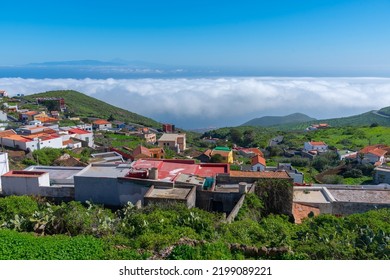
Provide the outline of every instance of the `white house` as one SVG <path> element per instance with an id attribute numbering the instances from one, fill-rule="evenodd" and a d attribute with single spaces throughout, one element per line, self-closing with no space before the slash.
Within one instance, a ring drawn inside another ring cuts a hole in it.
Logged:
<path id="1" fill-rule="evenodd" d="M 0 121 L 7 121 L 8 119 L 7 113 L 1 110 L 0 111 Z"/>
<path id="2" fill-rule="evenodd" d="M 93 129 L 98 130 L 105 130 L 110 129 L 112 128 L 112 124 L 111 123 L 107 121 L 102 119 L 98 119 L 98 120 L 93 121 Z"/>
<path id="3" fill-rule="evenodd" d="M 252 157 L 251 162 L 251 170 L 254 171 L 265 171 L 266 167 L 266 162 L 265 158 L 264 158 L 259 155 L 255 155 L 257 156 Z"/>
<path id="4" fill-rule="evenodd" d="M 178 152 L 186 150 L 186 134 L 184 133 L 180 134 L 172 133 L 164 133 L 157 142 L 158 142 L 158 146 L 164 148 L 168 148 L 177 152 Z"/>
<path id="5" fill-rule="evenodd" d="M 1 176 L 6 173 L 9 172 L 9 168 L 8 153 L 0 153 L 0 176 Z M 0 181 L 0 191 L 2 190 L 1 179 Z"/>
<path id="6" fill-rule="evenodd" d="M 27 151 L 32 151 L 41 149 L 46 147 L 55 148 L 63 148 L 62 138 L 56 134 L 49 134 L 43 133 L 28 135 L 18 135 L 15 131 L 11 130 L 7 130 L 0 133 L 0 144 L 5 146 L 22 150 Z"/>
<path id="7" fill-rule="evenodd" d="M 383 149 L 387 147 L 380 145 L 375 145 L 373 146 L 368 146 L 360 150 L 358 158 L 360 159 L 362 163 L 369 163 L 373 164 L 377 166 L 382 165 L 385 161 L 385 157 L 387 153 L 387 150 Z"/>
<path id="8" fill-rule="evenodd" d="M 68 129 L 68 133 L 74 135 L 71 137 L 79 139 L 86 142 L 86 144 L 87 142 L 89 147 L 93 147 L 94 145 L 94 139 L 93 132 L 77 128 L 73 128 L 69 130 Z"/>
<path id="9" fill-rule="evenodd" d="M 304 150 L 308 152 L 311 151 L 323 152 L 327 152 L 328 150 L 328 145 L 321 141 L 322 142 L 309 141 L 311 142 L 305 142 L 304 145 Z"/>

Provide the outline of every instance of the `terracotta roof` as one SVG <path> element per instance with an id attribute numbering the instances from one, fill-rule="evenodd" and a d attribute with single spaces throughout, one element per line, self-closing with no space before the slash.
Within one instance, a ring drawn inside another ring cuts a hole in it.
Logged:
<path id="1" fill-rule="evenodd" d="M 50 117 L 44 116 L 40 116 L 42 117 L 36 117 L 35 119 L 42 122 L 43 123 L 58 122 L 58 119 Z"/>
<path id="2" fill-rule="evenodd" d="M 266 162 L 265 158 L 262 157 L 258 155 L 257 155 L 251 158 L 251 164 L 254 165 L 259 164 L 259 163 L 263 165 L 264 166 L 266 166 Z"/>
<path id="3" fill-rule="evenodd" d="M 314 141 L 310 141 L 312 142 L 308 142 L 313 146 L 317 146 L 326 145 L 325 142 L 321 141 L 316 142 Z"/>
<path id="4" fill-rule="evenodd" d="M 388 146 L 381 144 L 376 144 L 378 145 L 373 145 L 367 146 L 360 150 L 359 153 L 361 153 L 365 154 L 373 150 L 378 149 L 384 149 L 388 148 Z"/>
<path id="5" fill-rule="evenodd" d="M 133 156 L 136 156 L 141 154 L 145 155 L 149 157 L 151 156 L 151 153 L 148 148 L 145 147 L 141 145 L 139 146 L 137 146 L 133 151 Z"/>
<path id="6" fill-rule="evenodd" d="M 148 150 L 153 153 L 160 152 L 164 153 L 163 152 L 165 151 L 161 148 L 149 148 Z"/>
<path id="7" fill-rule="evenodd" d="M 307 218 L 311 211 L 315 216 L 316 216 L 320 214 L 320 212 L 319 208 L 314 207 L 305 205 L 298 203 L 293 203 L 293 214 L 295 221 L 295 223 L 299 224 L 303 222 L 301 221 L 306 218 Z"/>
<path id="8" fill-rule="evenodd" d="M 67 131 L 72 134 L 89 134 L 92 133 L 85 130 L 77 128 L 74 128 Z"/>
<path id="9" fill-rule="evenodd" d="M 6 137 L 3 137 L 3 138 L 12 140 L 20 142 L 25 142 L 23 143 L 29 142 L 33 141 L 32 140 L 19 135 L 15 135 L 17 134 L 14 135 L 10 135 Z"/>
<path id="10" fill-rule="evenodd" d="M 39 139 L 44 141 L 58 138 L 60 137 L 56 134 L 39 133 L 37 133 L 35 134 L 28 135 L 22 136 L 27 139 L 34 140 L 34 138 L 39 138 Z"/>
<path id="11" fill-rule="evenodd" d="M 292 179 L 286 171 L 278 171 L 274 172 L 268 171 L 257 172 L 247 171 L 240 171 L 232 170 L 230 171 L 230 175 L 231 177 L 256 178 L 273 178 L 288 179 Z"/>
<path id="12" fill-rule="evenodd" d="M 93 123 L 93 124 L 100 125 L 107 124 L 111 124 L 111 123 L 105 120 L 101 119 L 97 120 L 96 119 Z"/>
<path id="13" fill-rule="evenodd" d="M 232 151 L 226 151 L 216 150 L 212 150 L 211 155 L 219 154 L 220 155 L 226 157 L 228 157 L 231 152 Z"/>
<path id="14" fill-rule="evenodd" d="M 70 139 L 68 140 L 63 141 L 63 146 L 68 145 L 73 143 L 74 142 Z"/>
<path id="15" fill-rule="evenodd" d="M 254 153 L 263 157 L 263 153 L 257 148 L 249 148 L 250 151 Z"/>
<path id="16" fill-rule="evenodd" d="M 210 149 L 206 150 L 203 154 L 209 157 L 211 157 L 212 153 L 212 151 L 213 150 Z"/>
<path id="17" fill-rule="evenodd" d="M 34 111 L 27 111 L 29 112 L 21 113 L 25 115 L 31 115 L 29 116 L 40 114 L 38 112 Z"/>
<path id="18" fill-rule="evenodd" d="M 12 135 L 16 135 L 17 133 L 13 130 L 12 129 L 10 130 L 0 131 L 0 138 L 5 137 Z"/>
<path id="19" fill-rule="evenodd" d="M 376 149 L 369 151 L 368 154 L 372 154 L 376 156 L 382 157 L 383 156 L 387 153 L 387 151 L 380 149 Z"/>

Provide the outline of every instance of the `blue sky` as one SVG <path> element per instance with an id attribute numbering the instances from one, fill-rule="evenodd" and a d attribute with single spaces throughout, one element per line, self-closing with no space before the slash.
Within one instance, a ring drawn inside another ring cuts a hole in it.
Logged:
<path id="1" fill-rule="evenodd" d="M 254 69 L 285 70 L 307 73 L 314 71 L 328 73 L 335 71 L 341 75 L 351 73 L 368 75 L 390 69 L 390 56 L 387 52 L 390 48 L 390 1 L 337 0 L 245 1 L 202 1 L 121 1 L 117 0 L 103 1 L 70 0 L 66 1 L 6 1 L 1 4 L 0 31 L 1 36 L 0 57 L 0 65 L 10 65 L 34 62 L 89 59 L 106 60 L 117 58 L 128 60 L 141 60 L 172 65 L 183 65 L 242 68 Z"/>

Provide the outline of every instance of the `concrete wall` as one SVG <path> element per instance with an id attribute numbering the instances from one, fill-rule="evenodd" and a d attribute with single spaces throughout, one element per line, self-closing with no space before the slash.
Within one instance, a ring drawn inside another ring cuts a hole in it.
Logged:
<path id="1" fill-rule="evenodd" d="M 103 204 L 113 206 L 119 206 L 124 205 L 129 201 L 134 204 L 139 200 L 143 201 L 143 197 L 151 185 L 151 183 L 146 182 L 142 183 L 140 179 L 139 182 L 130 179 L 116 178 L 106 178 L 90 177 L 74 176 L 75 186 L 75 200 L 83 202 L 88 200 L 94 203 Z"/>
<path id="2" fill-rule="evenodd" d="M 119 205 L 124 205 L 129 201 L 134 204 L 139 200 L 143 201 L 145 195 L 149 188 L 151 183 L 142 184 L 142 182 L 137 182 L 130 180 L 118 178 L 118 189 L 119 201 Z"/>
<path id="3" fill-rule="evenodd" d="M 228 216 L 227 215 L 226 221 L 229 223 L 233 221 L 237 215 L 243 204 L 245 200 L 246 195 L 245 194 L 241 196 L 241 197 L 232 210 Z"/>
<path id="4" fill-rule="evenodd" d="M 385 183 L 390 184 L 390 169 L 388 170 L 382 170 L 378 168 L 376 169 L 375 170 L 374 177 L 374 181 L 376 184 Z"/>
<path id="5" fill-rule="evenodd" d="M 187 197 L 187 206 L 188 208 L 192 208 L 196 206 L 196 199 L 197 199 L 196 195 L 197 191 L 196 192 L 197 188 L 198 187 L 192 187 L 191 191 L 190 192 Z"/>
<path id="6" fill-rule="evenodd" d="M 363 213 L 372 210 L 386 208 L 390 208 L 390 204 L 365 203 L 351 202 L 337 202 L 337 201 L 332 203 L 332 214 L 337 215 L 348 215 L 356 213 Z"/>
<path id="7" fill-rule="evenodd" d="M 39 140 L 39 149 L 42 149 L 46 147 L 53 148 L 58 148 L 58 149 L 63 147 L 62 139 L 63 138 L 59 137 L 57 138 L 56 138 L 48 140 Z"/>
<path id="8" fill-rule="evenodd" d="M 232 211 L 236 204 L 241 198 L 242 194 L 238 193 L 221 192 L 205 191 L 197 191 L 196 196 L 196 207 L 208 211 L 212 211 L 229 213 Z"/>
<path id="9" fill-rule="evenodd" d="M 49 179 L 49 174 L 45 173 L 43 176 L 35 177 L 17 177 L 3 176 L 1 177 L 2 185 L 2 194 L 6 196 L 11 195 L 27 195 L 42 196 L 54 198 L 61 198 L 74 199 L 74 189 L 73 185 L 57 186 L 50 186 Z"/>

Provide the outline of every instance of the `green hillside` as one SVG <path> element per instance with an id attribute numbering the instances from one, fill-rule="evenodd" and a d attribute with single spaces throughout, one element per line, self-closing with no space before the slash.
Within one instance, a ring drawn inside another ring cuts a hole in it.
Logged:
<path id="1" fill-rule="evenodd" d="M 116 107 L 94 98 L 79 92 L 71 90 L 61 90 L 57 91 L 50 91 L 42 93 L 35 94 L 24 97 L 28 101 L 34 102 L 36 98 L 43 97 L 61 97 L 65 99 L 66 106 L 68 107 L 68 111 L 76 116 L 83 117 L 95 117 L 105 119 L 109 118 L 111 114 L 116 120 L 117 120 L 145 125 L 155 127 L 160 127 L 160 124 L 152 119 L 148 118 L 126 110 Z"/>
<path id="2" fill-rule="evenodd" d="M 381 109 L 378 111 L 378 113 L 383 115 L 390 116 L 390 107 L 386 107 Z"/>
<path id="3" fill-rule="evenodd" d="M 285 116 L 265 116 L 260 118 L 256 118 L 249 121 L 243 124 L 242 126 L 257 126 L 268 127 L 278 125 L 288 124 L 295 123 L 299 123 L 312 121 L 316 120 L 304 114 L 298 113 L 296 113 Z"/>
<path id="4" fill-rule="evenodd" d="M 316 123 L 326 123 L 334 127 L 357 126 L 369 126 L 375 123 L 382 126 L 390 126 L 390 118 L 382 115 L 375 114 L 375 111 L 365 113 L 348 117 L 317 120 Z M 279 130 L 300 130 L 304 129 L 313 124 L 312 120 L 311 122 L 305 122 L 286 125 L 276 125 L 272 127 Z M 386 107 L 389 109 L 389 115 L 390 113 L 390 107 Z M 377 112 L 381 112 L 382 109 Z"/>

